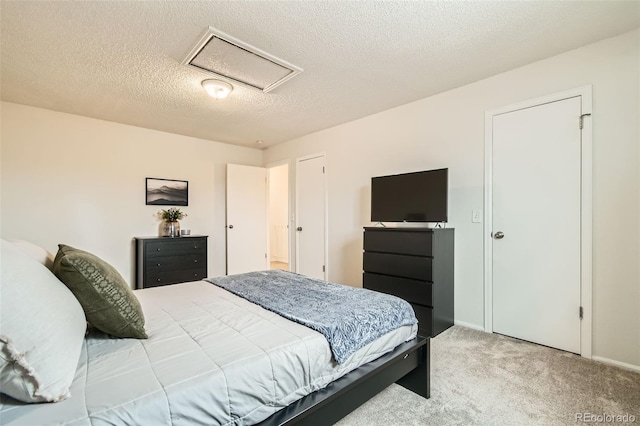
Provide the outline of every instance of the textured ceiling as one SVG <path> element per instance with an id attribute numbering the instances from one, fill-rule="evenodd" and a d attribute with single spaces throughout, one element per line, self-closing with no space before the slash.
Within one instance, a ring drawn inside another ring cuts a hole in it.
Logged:
<path id="1" fill-rule="evenodd" d="M 516 67 L 637 28 L 640 24 L 640 1 L 538 1 L 534 2 L 336 1 L 10 1 L 0 1 L 1 70 L 0 90 L 2 100 L 233 144 L 257 147 L 256 140 L 263 140 L 266 147 L 451 89 Z M 237 85 L 227 100 L 210 99 L 200 85 L 207 76 L 180 64 L 209 25 L 304 69 L 303 73 L 266 94 Z"/>

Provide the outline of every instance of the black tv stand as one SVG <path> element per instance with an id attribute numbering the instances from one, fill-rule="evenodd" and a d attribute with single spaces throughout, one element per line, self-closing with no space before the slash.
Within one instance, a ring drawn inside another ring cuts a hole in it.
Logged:
<path id="1" fill-rule="evenodd" d="M 363 276 L 363 287 L 401 297 L 411 303 L 418 319 L 420 335 L 434 337 L 454 324 L 454 228 L 393 228 L 365 227 L 364 231 Z"/>

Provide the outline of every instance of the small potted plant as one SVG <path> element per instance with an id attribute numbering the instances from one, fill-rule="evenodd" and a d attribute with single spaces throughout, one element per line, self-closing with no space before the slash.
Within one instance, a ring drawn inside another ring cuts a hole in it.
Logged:
<path id="1" fill-rule="evenodd" d="M 163 209 L 156 214 L 164 221 L 162 228 L 162 236 L 171 237 L 180 237 L 180 225 L 179 220 L 181 220 L 188 215 L 177 208 L 170 208 L 168 209 Z"/>

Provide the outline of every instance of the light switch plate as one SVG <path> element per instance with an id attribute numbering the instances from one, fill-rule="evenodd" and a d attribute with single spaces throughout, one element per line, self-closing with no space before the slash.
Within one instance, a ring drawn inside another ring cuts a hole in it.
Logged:
<path id="1" fill-rule="evenodd" d="M 481 216 L 482 218 L 481 212 L 480 210 L 472 210 L 472 223 L 481 223 Z"/>

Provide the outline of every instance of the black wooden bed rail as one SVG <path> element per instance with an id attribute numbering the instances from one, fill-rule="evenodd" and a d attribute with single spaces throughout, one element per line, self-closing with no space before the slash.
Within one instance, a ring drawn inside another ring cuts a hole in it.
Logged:
<path id="1" fill-rule="evenodd" d="M 418 336 L 417 338 L 402 344 L 391 352 L 362 366 L 333 382 L 326 387 L 302 398 L 274 414 L 259 424 L 261 426 L 279 426 L 283 425 L 320 426 L 332 425 L 394 382 L 426 398 L 430 398 L 430 339 Z"/>

